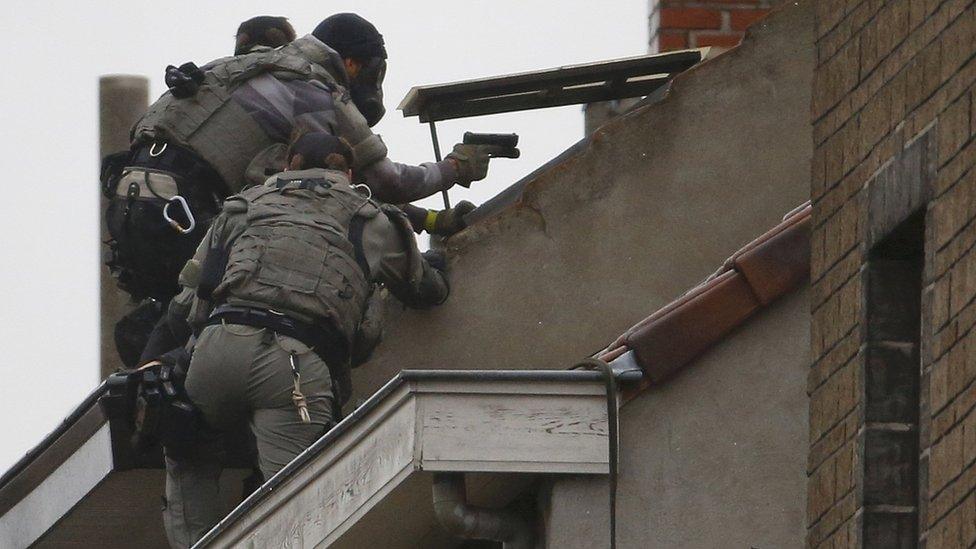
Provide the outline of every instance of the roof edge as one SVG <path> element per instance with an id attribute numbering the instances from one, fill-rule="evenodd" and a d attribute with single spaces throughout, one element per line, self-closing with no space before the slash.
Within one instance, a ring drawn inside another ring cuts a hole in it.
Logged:
<path id="1" fill-rule="evenodd" d="M 747 244 L 727 259 L 717 271 L 676 299 L 631 327 L 595 356 L 601 360 L 612 361 L 630 351 L 645 374 L 639 385 L 625 392 L 625 399 L 631 399 L 649 386 L 661 383 L 701 355 L 758 312 L 779 298 L 797 289 L 810 277 L 810 254 L 811 205 L 807 202 L 789 213 L 782 222 Z"/>

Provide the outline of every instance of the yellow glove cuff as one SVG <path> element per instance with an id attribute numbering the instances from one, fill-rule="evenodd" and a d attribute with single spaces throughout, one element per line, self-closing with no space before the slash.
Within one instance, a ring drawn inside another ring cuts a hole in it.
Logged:
<path id="1" fill-rule="evenodd" d="M 433 232 L 438 214 L 438 212 L 433 210 L 428 210 L 424 223 L 424 229 L 429 233 L 433 233 Z"/>

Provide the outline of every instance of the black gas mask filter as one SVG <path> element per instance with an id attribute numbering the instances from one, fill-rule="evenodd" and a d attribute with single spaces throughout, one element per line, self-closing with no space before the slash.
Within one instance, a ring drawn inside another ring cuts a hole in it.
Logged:
<path id="1" fill-rule="evenodd" d="M 353 102 L 364 117 L 370 127 L 375 126 L 385 114 L 385 108 L 383 104 L 383 92 L 382 87 L 386 72 L 387 66 L 386 60 L 381 57 L 372 57 L 365 60 L 355 77 L 350 83 L 350 94 Z"/>

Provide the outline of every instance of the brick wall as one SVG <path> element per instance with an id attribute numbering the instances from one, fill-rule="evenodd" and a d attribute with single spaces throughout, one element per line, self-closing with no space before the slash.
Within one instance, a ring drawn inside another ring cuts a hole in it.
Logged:
<path id="1" fill-rule="evenodd" d="M 704 46 L 733 47 L 739 43 L 747 27 L 767 14 L 772 6 L 782 3 L 783 0 L 651 0 L 650 13 L 650 51 L 666 51 Z"/>
<path id="2" fill-rule="evenodd" d="M 896 225 L 918 211 L 924 212 L 924 267 L 922 276 L 920 373 L 918 425 L 909 428 L 917 434 L 920 448 L 917 473 L 894 480 L 917 483 L 918 534 L 925 548 L 966 547 L 976 543 L 976 331 L 976 169 L 976 111 L 973 107 L 976 77 L 976 7 L 971 0 L 820 0 L 813 2 L 817 13 L 817 66 L 813 86 L 814 154 L 811 189 L 814 221 L 811 262 L 812 302 L 812 365 L 809 378 L 810 408 L 810 441 L 808 499 L 808 545 L 812 547 L 876 546 L 879 533 L 868 518 L 875 510 L 865 500 L 875 455 L 865 455 L 865 442 L 876 425 L 866 418 L 867 401 L 877 381 L 870 375 L 869 277 L 865 276 L 870 250 Z M 910 513 L 908 506 L 889 506 L 883 511 Z"/>

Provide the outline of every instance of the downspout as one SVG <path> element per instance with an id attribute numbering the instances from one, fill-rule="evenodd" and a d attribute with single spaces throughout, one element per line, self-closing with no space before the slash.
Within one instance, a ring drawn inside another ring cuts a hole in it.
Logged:
<path id="1" fill-rule="evenodd" d="M 435 514 L 442 527 L 453 536 L 465 539 L 477 539 L 501 541 L 504 549 L 534 549 L 534 530 L 532 522 L 513 509 L 491 509 L 473 506 L 467 503 L 464 475 L 460 473 L 440 473 L 433 476 L 432 497 Z"/>

